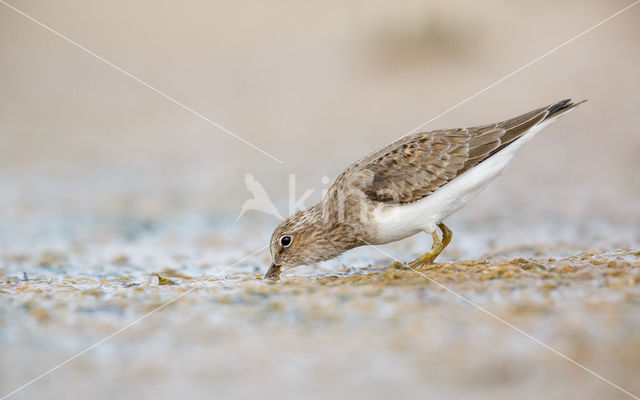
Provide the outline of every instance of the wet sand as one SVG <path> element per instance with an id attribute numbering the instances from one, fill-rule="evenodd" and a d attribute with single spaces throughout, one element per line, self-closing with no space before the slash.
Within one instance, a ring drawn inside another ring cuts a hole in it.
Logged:
<path id="1" fill-rule="evenodd" d="M 251 250 L 222 253 L 226 238 L 206 236 L 184 240 L 165 235 L 143 236 L 126 244 L 105 243 L 88 247 L 76 244 L 62 250 L 7 251 L 2 255 L 0 317 L 2 346 L 0 391 L 7 393 L 116 332 L 117 334 L 11 397 L 16 399 L 41 397 L 152 398 L 228 396 L 234 398 L 352 397 L 363 398 L 445 396 L 485 398 L 631 398 L 544 346 L 539 341 L 632 393 L 639 393 L 640 342 L 640 251 L 632 249 L 580 252 L 567 256 L 549 256 L 554 251 L 497 250 L 496 255 L 463 261 L 451 260 L 457 246 L 437 264 L 415 271 L 388 266 L 394 259 L 367 247 L 353 257 L 289 272 L 276 282 L 261 280 L 269 258 L 265 251 L 227 270 Z M 384 249 L 396 255 L 420 250 L 402 243 Z"/>

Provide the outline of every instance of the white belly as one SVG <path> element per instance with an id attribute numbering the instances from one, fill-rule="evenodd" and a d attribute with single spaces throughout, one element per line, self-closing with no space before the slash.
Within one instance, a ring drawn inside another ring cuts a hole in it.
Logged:
<path id="1" fill-rule="evenodd" d="M 377 207 L 373 212 L 373 218 L 377 229 L 376 244 L 383 244 L 403 239 L 422 231 L 427 232 L 433 232 L 437 224 L 447 217 L 457 211 L 473 198 L 503 171 L 517 150 L 546 126 L 554 120 L 549 120 L 535 127 L 507 147 L 476 166 L 465 172 L 426 197 L 413 203 L 405 204 L 382 205 Z"/>

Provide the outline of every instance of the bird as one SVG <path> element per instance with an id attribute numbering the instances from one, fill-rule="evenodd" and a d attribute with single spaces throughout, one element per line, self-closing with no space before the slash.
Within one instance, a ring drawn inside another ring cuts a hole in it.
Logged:
<path id="1" fill-rule="evenodd" d="M 433 242 L 430 250 L 405 266 L 414 269 L 431 264 L 452 240 L 452 232 L 442 221 L 457 211 L 471 200 L 502 172 L 518 150 L 544 128 L 585 101 L 574 103 L 569 98 L 501 122 L 467 128 L 436 130 L 406 135 L 385 147 L 358 160 L 343 171 L 326 190 L 320 202 L 291 216 L 279 224 L 272 233 L 269 244 L 272 262 L 263 279 L 278 280 L 282 271 L 331 259 L 358 246 L 387 244 L 424 232 L 432 236 Z"/>
<path id="2" fill-rule="evenodd" d="M 241 210 L 237 218 L 236 222 L 249 210 L 255 210 L 263 212 L 269 215 L 274 216 L 282 221 L 284 219 L 270 199 L 264 187 L 248 172 L 245 176 L 245 185 L 254 198 L 245 201 L 241 207 Z"/>

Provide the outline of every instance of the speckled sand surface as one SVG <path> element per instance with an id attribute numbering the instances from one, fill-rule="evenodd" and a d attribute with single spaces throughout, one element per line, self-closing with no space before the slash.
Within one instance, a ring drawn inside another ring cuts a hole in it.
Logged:
<path id="1" fill-rule="evenodd" d="M 500 318 L 631 392 L 640 393 L 640 251 L 628 248 L 586 252 L 572 249 L 571 243 L 563 242 L 564 251 L 547 244 L 510 248 L 509 240 L 493 247 L 487 242 L 488 230 L 462 230 L 441 263 L 417 273 L 387 266 L 394 259 L 369 247 L 328 263 L 285 274 L 280 282 L 263 282 L 260 277 L 269 261 L 266 250 L 224 271 L 261 246 L 268 227 L 220 228 L 218 220 L 194 225 L 192 218 L 163 224 L 125 221 L 112 230 L 88 225 L 81 235 L 90 234 L 92 246 L 68 233 L 66 240 L 50 241 L 44 233 L 32 238 L 33 247 L 22 249 L 17 240 L 2 255 L 0 267 L 0 337 L 2 346 L 0 391 L 9 392 L 126 326 L 131 326 L 18 393 L 11 398 L 157 398 L 227 396 L 237 398 L 353 397 L 380 398 L 393 395 L 420 398 L 429 395 L 486 398 L 578 398 L 626 398 L 624 394 L 495 318 Z M 413 257 L 426 242 L 426 237 L 382 248 L 395 257 Z M 49 235 L 65 238 L 63 225 L 52 226 Z M 486 257 L 469 259 L 484 246 Z M 568 242 L 572 233 L 557 233 Z M 515 227 L 511 239 L 520 240 Z M 453 219 L 453 229 L 462 221 Z M 582 235 L 589 239 L 589 228 Z M 599 225 L 592 232 L 602 232 Z"/>

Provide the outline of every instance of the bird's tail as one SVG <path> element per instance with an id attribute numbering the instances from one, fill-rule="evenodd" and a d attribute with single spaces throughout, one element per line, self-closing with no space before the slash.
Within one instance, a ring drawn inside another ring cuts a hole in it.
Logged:
<path id="1" fill-rule="evenodd" d="M 547 109 L 548 114 L 544 120 L 554 119 L 570 111 L 581 104 L 587 101 L 587 99 L 585 99 L 576 103 L 571 102 L 571 99 L 566 99 L 549 106 Z"/>

